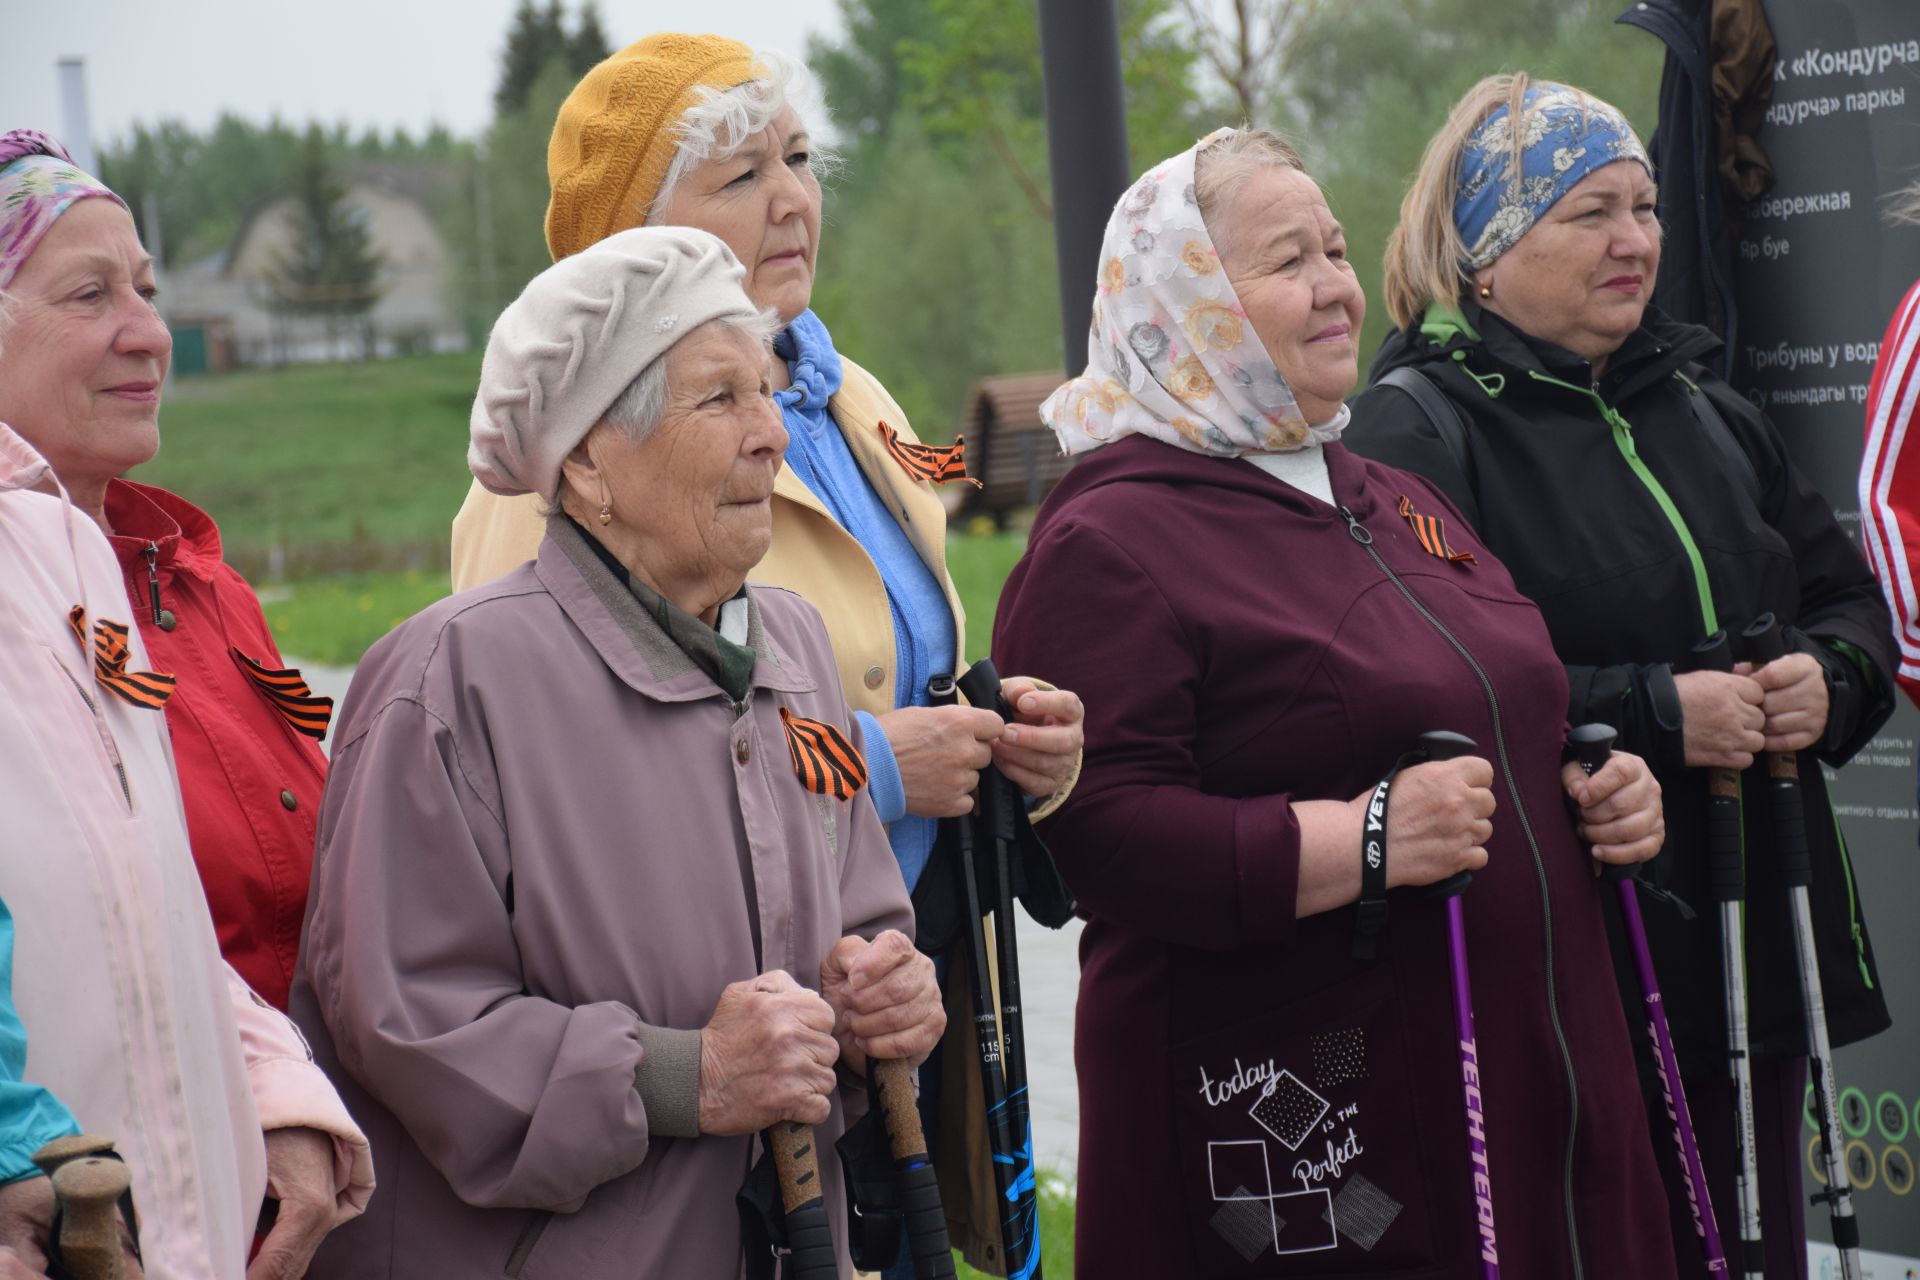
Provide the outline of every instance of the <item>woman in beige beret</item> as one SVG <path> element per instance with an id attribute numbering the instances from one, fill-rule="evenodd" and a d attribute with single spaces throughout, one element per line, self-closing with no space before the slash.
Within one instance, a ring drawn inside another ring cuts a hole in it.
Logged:
<path id="1" fill-rule="evenodd" d="M 863 1105 L 866 1056 L 923 1060 L 946 1025 L 931 962 L 911 946 L 912 912 L 875 812 L 819 614 L 791 591 L 742 585 L 772 537 L 772 492 L 787 438 L 766 379 L 772 322 L 741 290 L 745 271 L 721 241 L 687 228 L 621 231 L 539 275 L 493 328 L 473 413 L 469 466 L 492 493 L 529 494 L 546 514 L 536 559 L 429 608 L 377 642 L 357 669 L 334 747 L 294 1011 L 364 1123 L 392 1189 L 315 1260 L 315 1277 L 741 1277 L 743 1236 L 734 1200 L 759 1131 L 786 1119 L 816 1126 L 822 1185 L 839 1185 L 832 1142 Z M 836 1242 L 847 1239 L 838 1191 L 826 1196 Z"/>
<path id="2" fill-rule="evenodd" d="M 644 224 L 700 227 L 724 240 L 746 266 L 746 294 L 780 319 L 770 377 L 791 442 L 773 486 L 771 544 L 749 577 L 795 590 L 822 613 L 870 771 L 873 800 L 906 885 L 915 887 L 932 853 L 938 819 L 970 811 L 980 769 L 991 761 L 1036 801 L 1035 819 L 1050 814 L 1071 787 L 1083 739 L 1081 702 L 1073 693 L 1017 676 L 1004 685 L 1017 719 L 1008 727 L 983 709 L 929 706 L 928 681 L 964 668 L 964 614 L 946 565 L 946 514 L 934 487 L 963 475 L 958 452 L 920 445 L 900 408 L 875 377 L 836 351 L 825 323 L 809 308 L 822 230 L 819 171 L 833 159 L 817 142 L 824 114 L 812 76 L 795 60 L 714 36 L 658 34 L 631 45 L 589 71 L 560 109 L 549 152 L 548 247 L 557 261 L 625 227 Z M 959 1117 L 957 1088 L 943 1099 L 945 1147 L 937 1150 L 956 1244 L 978 1265 L 995 1265 L 1000 1234 L 976 1091 L 972 1119 Z M 452 566 L 456 589 L 492 579 L 534 554 L 542 529 L 534 499 L 499 499 L 476 484 L 454 523 Z M 975 1074 L 972 1040 L 956 1035 L 935 1063 L 940 1075 L 957 1080 Z M 971 1191 L 957 1177 L 960 1142 L 970 1143 Z M 949 985 L 965 987 L 963 966 L 953 965 Z M 931 1071 L 921 1083 L 929 1095 L 940 1093 Z"/>

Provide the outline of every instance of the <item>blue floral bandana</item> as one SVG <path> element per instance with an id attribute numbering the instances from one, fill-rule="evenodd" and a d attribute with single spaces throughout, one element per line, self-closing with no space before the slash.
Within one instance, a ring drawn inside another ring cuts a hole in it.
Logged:
<path id="1" fill-rule="evenodd" d="M 1488 266 L 1516 244 L 1544 213 L 1592 171 L 1621 160 L 1636 160 L 1652 174 L 1650 159 L 1625 117 L 1614 108 L 1573 88 L 1543 83 L 1526 91 L 1519 140 L 1521 172 L 1513 175 L 1514 127 L 1504 104 L 1480 125 L 1464 149 L 1454 209 L 1454 222 L 1467 249 L 1467 265 L 1474 271 Z"/>

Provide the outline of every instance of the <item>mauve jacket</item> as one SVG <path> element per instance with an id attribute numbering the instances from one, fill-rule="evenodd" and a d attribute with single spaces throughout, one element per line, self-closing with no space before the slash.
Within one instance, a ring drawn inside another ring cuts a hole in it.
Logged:
<path id="1" fill-rule="evenodd" d="M 1082 1087 L 1076 1265 L 1079 1276 L 1478 1278 L 1481 1252 L 1441 903 L 1417 890 L 1394 892 L 1376 961 L 1352 958 L 1353 908 L 1295 920 L 1300 837 L 1293 801 L 1348 800 L 1372 787 L 1425 730 L 1464 732 L 1494 764 L 1497 805 L 1488 863 L 1464 895 L 1498 1260 L 1513 1277 L 1659 1280 L 1674 1275 L 1673 1246 L 1590 863 L 1569 821 L 1560 780 L 1566 683 L 1538 613 L 1432 486 L 1328 445 L 1332 494 L 1353 518 L 1244 462 L 1198 455 L 1132 436 L 1080 460 L 1045 503 L 999 605 L 995 658 L 1080 692 L 1087 708 L 1085 765 L 1077 789 L 1041 830 L 1086 915 L 1075 1052 Z M 1454 564 L 1426 552 L 1396 506 L 1404 495 L 1478 563 Z"/>
<path id="2" fill-rule="evenodd" d="M 759 652 L 744 714 L 662 634 L 569 525 L 555 523 L 532 563 L 426 609 L 374 645 L 358 669 L 343 709 L 322 812 L 302 964 L 292 1007 L 370 1133 L 384 1181 L 367 1217 L 330 1235 L 309 1273 L 320 1280 L 506 1276 L 528 1279 L 735 1278 L 743 1269 L 735 1195 L 758 1146 L 750 1137 L 671 1138 L 697 1111 L 698 1037 L 725 985 L 755 976 L 755 922 L 765 962 L 817 990 L 821 960 L 842 935 L 912 928 L 908 895 L 865 791 L 844 802 L 803 790 L 787 749 L 780 709 L 852 730 L 819 615 L 791 592 L 753 587 L 749 640 Z M 844 1195 L 831 1144 L 864 1095 L 843 1093 L 816 1144 L 836 1238 L 844 1244 Z M 675 1113 L 651 1114 L 640 1093 L 666 1075 Z"/>

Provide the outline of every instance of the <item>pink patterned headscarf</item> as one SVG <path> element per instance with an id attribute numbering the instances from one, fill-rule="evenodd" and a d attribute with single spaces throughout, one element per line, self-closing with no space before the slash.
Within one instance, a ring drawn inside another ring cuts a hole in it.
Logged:
<path id="1" fill-rule="evenodd" d="M 8 287 L 56 219 L 75 201 L 92 197 L 107 197 L 126 207 L 125 202 L 97 179 L 79 169 L 63 146 L 50 136 L 35 130 L 15 130 L 0 136 L 0 290 Z"/>
<path id="2" fill-rule="evenodd" d="M 1195 198 L 1195 161 L 1200 150 L 1234 131 L 1220 129 L 1146 173 L 1119 201 L 1105 229 L 1085 373 L 1060 387 L 1039 411 L 1068 456 L 1088 452 L 1128 434 L 1143 434 L 1193 452 L 1229 456 L 1290 451 L 1337 438 L 1347 415 L 1314 426 L 1307 423 L 1285 378 L 1266 352 L 1222 267 Z"/>

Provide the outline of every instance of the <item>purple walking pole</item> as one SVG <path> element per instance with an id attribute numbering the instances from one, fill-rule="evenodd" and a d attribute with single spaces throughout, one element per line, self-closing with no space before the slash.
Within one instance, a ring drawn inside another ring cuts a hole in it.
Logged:
<path id="1" fill-rule="evenodd" d="M 1451 982 L 1465 1106 L 1470 1165 L 1480 1243 L 1481 1274 L 1484 1280 L 1498 1280 L 1499 1270 L 1483 1104 L 1461 895 L 1471 882 L 1471 873 L 1463 872 L 1434 888 L 1446 897 Z M 1423 734 L 1419 744 L 1430 762 L 1470 755 L 1478 749 L 1471 739 L 1447 731 Z"/>
<path id="2" fill-rule="evenodd" d="M 1620 911 L 1633 954 L 1666 1107 L 1687 1182 L 1688 1207 L 1704 1254 L 1708 1275 L 1727 1275 L 1728 1264 L 1717 1229 L 1689 1109 L 1638 902 L 1632 869 L 1610 864 L 1603 868 L 1602 878 L 1617 885 Z M 1606 764 L 1617 735 L 1611 725 L 1589 724 L 1575 728 L 1570 735 L 1580 767 L 1590 777 Z"/>

